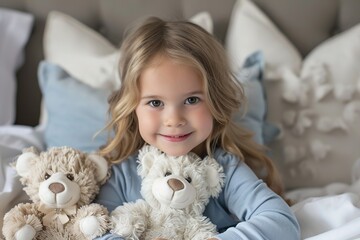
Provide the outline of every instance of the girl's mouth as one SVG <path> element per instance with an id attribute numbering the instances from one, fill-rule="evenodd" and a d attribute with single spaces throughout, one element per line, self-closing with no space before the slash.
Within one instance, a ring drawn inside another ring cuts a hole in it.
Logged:
<path id="1" fill-rule="evenodd" d="M 182 135 L 165 135 L 161 134 L 159 135 L 163 137 L 167 140 L 173 142 L 180 142 L 185 140 L 192 134 L 190 133 Z"/>

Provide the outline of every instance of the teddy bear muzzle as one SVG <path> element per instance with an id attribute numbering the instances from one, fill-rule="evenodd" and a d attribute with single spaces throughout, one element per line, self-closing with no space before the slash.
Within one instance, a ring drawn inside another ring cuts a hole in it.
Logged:
<path id="1" fill-rule="evenodd" d="M 159 202 L 161 204 L 168 207 L 176 209 L 183 209 L 193 203 L 196 197 L 196 191 L 194 187 L 189 183 L 181 176 L 173 175 L 164 178 L 156 179 L 152 187 L 152 192 L 154 196 Z"/>
<path id="2" fill-rule="evenodd" d="M 67 178 L 66 174 L 57 172 L 44 181 L 40 183 L 39 192 L 39 196 L 42 203 L 50 207 L 61 208 L 65 208 L 74 205 L 79 200 L 80 196 L 80 187 L 76 182 L 72 181 Z"/>

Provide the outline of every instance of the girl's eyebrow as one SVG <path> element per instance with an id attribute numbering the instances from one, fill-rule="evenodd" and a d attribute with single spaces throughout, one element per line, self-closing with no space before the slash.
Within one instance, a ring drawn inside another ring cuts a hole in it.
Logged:
<path id="1" fill-rule="evenodd" d="M 144 95 L 146 96 L 142 96 L 141 99 L 160 99 L 161 97 L 157 95 Z"/>
<path id="2" fill-rule="evenodd" d="M 201 90 L 199 91 L 195 91 L 185 94 L 186 96 L 191 95 L 200 95 L 205 93 Z"/>
<path id="3" fill-rule="evenodd" d="M 146 96 L 142 96 L 141 99 L 161 99 L 162 97 L 158 95 L 144 95 Z M 184 96 L 199 95 L 201 95 L 205 93 L 201 90 L 202 91 L 195 91 L 184 94 Z"/>

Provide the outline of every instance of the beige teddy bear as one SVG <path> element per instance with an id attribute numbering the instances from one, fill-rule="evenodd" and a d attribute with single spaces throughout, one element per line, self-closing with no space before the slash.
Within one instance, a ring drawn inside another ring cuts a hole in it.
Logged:
<path id="1" fill-rule="evenodd" d="M 117 234 L 126 239 L 138 239 L 142 240 L 159 239 L 184 240 L 202 240 L 210 238 L 217 234 L 215 225 L 210 222 L 203 214 L 210 197 L 217 197 L 221 191 L 224 181 L 224 176 L 222 168 L 215 159 L 208 157 L 201 159 L 196 155 L 192 153 L 184 156 L 176 157 L 171 157 L 150 146 L 146 146 L 139 152 L 139 162 L 138 173 L 142 178 L 141 194 L 145 198 L 132 203 L 127 203 L 116 208 L 111 214 L 111 218 L 114 225 L 111 232 Z"/>
<path id="2" fill-rule="evenodd" d="M 8 212 L 4 217 L 3 234 L 6 240 L 55 239 L 91 239 L 97 236 L 101 236 L 109 230 L 110 226 L 110 221 L 107 209 L 100 205 L 91 202 L 99 191 L 100 185 L 105 182 L 108 172 L 108 165 L 106 159 L 94 154 L 86 154 L 77 150 L 67 147 L 55 147 L 39 154 L 34 148 L 25 149 L 16 162 L 16 170 L 20 177 L 21 182 L 25 187 L 23 188 L 33 203 L 22 203 L 17 205 Z"/>

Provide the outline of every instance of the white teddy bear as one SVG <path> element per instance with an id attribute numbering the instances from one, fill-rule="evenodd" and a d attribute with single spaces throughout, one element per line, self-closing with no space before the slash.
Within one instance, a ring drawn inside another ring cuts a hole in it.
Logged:
<path id="1" fill-rule="evenodd" d="M 168 156 L 152 146 L 145 146 L 140 150 L 139 159 L 138 174 L 143 178 L 141 192 L 143 199 L 117 207 L 111 214 L 113 226 L 112 232 L 117 234 L 126 239 L 139 239 L 144 240 L 160 238 L 175 240 L 203 240 L 217 235 L 216 227 L 203 213 L 210 197 L 218 197 L 224 183 L 224 174 L 222 168 L 215 159 L 208 157 L 201 159 L 196 155 L 192 153 L 184 156 L 174 157 Z"/>

